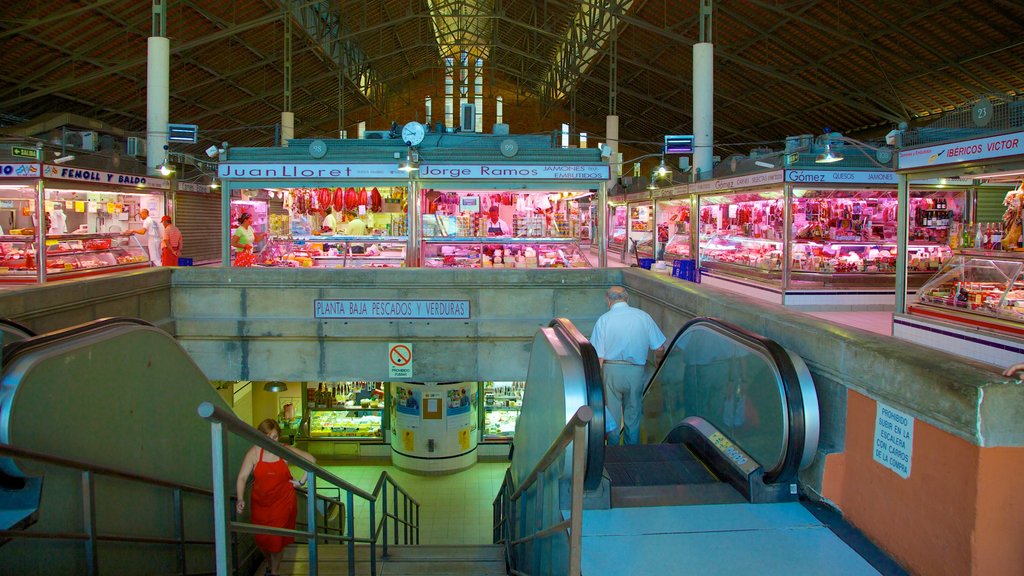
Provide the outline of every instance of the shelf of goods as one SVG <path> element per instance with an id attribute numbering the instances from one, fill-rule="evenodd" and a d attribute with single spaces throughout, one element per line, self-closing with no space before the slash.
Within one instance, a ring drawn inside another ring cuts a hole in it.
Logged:
<path id="1" fill-rule="evenodd" d="M 1019 336 L 1024 335 L 1024 260 L 1024 253 L 973 250 L 956 253 L 934 277 L 918 290 L 908 307 L 908 313 L 968 324 L 972 326 L 999 330 L 1005 328 Z M 980 323 L 975 321 L 979 317 L 1001 320 L 1006 322 Z"/>
<path id="2" fill-rule="evenodd" d="M 523 396 L 525 389 L 525 382 L 485 382 L 484 387 L 484 406 L 483 441 L 488 442 L 510 442 L 515 434 L 515 429 L 522 403 Z"/>
<path id="3" fill-rule="evenodd" d="M 894 242 L 840 241 L 820 240 L 795 240 L 791 249 L 792 259 L 790 274 L 793 284 L 803 284 L 843 286 L 879 285 L 894 279 L 897 247 Z M 701 246 L 702 267 L 756 280 L 781 281 L 784 255 L 784 241 L 774 239 L 752 238 L 726 232 L 711 235 Z M 911 285 L 920 286 L 933 274 L 952 253 L 948 246 L 936 244 L 915 244 L 908 248 Z"/>
<path id="4" fill-rule="evenodd" d="M 272 236 L 257 257 L 257 266 L 266 267 L 366 268 L 392 268 L 405 266 L 407 237 L 395 236 L 339 236 L 317 235 Z"/>
<path id="5" fill-rule="evenodd" d="M 123 236 L 119 234 L 76 234 L 46 236 L 46 273 L 48 279 L 65 279 L 149 267 L 150 261 L 146 249 L 141 245 L 137 236 Z M 0 235 L 0 283 L 21 283 L 34 282 L 37 277 L 37 249 L 35 236 L 21 235 Z"/>
<path id="6" fill-rule="evenodd" d="M 351 382 L 335 384 L 320 384 L 317 388 L 307 387 L 308 440 L 368 440 L 376 442 L 383 442 L 383 417 L 386 407 L 381 383 L 363 382 Z"/>
<path id="7" fill-rule="evenodd" d="M 430 268 L 452 267 L 475 268 L 590 268 L 591 264 L 579 246 L 579 241 L 573 238 L 451 237 L 425 238 L 422 252 L 423 266 Z"/>

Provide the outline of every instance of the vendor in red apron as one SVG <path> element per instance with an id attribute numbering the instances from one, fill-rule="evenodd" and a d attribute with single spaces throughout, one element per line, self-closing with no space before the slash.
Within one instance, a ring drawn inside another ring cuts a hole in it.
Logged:
<path id="1" fill-rule="evenodd" d="M 491 205 L 489 209 L 488 216 L 486 223 L 486 232 L 488 236 L 509 236 L 513 233 L 509 224 L 499 218 L 499 205 Z"/>

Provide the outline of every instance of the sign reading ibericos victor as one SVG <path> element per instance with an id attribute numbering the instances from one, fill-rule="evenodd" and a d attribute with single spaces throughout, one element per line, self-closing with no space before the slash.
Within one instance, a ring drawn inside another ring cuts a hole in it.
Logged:
<path id="1" fill-rule="evenodd" d="M 962 162 L 985 160 L 1024 154 L 1024 131 L 1016 133 L 937 145 L 908 149 L 900 151 L 898 167 L 900 170 L 944 165 Z"/>
<path id="2" fill-rule="evenodd" d="M 470 319 L 470 302 L 466 300 L 422 300 L 316 299 L 314 303 L 314 317 L 324 319 L 424 319 L 439 320 Z"/>

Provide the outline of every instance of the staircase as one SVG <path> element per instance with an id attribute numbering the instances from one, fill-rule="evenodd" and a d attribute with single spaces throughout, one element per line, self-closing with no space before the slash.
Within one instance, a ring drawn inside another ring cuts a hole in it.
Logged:
<path id="1" fill-rule="evenodd" d="M 415 546 L 388 546 L 388 558 L 380 558 L 381 546 L 377 547 L 378 558 L 377 571 L 379 576 L 503 576 L 507 574 L 501 545 L 473 545 L 459 546 L 419 545 Z M 339 545 L 322 545 L 318 548 L 319 574 L 348 574 L 347 547 Z M 294 544 L 286 548 L 280 570 L 281 576 L 297 576 L 309 574 L 308 547 L 303 544 Z M 355 550 L 356 575 L 370 575 L 369 546 L 357 546 Z M 261 570 L 256 575 L 263 575 Z"/>

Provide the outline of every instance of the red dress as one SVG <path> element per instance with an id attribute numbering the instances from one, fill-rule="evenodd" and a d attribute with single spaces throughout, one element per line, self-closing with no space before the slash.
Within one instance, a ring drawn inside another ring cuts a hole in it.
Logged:
<path id="1" fill-rule="evenodd" d="M 282 459 L 272 462 L 263 462 L 263 452 L 261 448 L 259 459 L 254 469 L 254 482 L 251 494 L 251 505 L 250 516 L 253 524 L 290 529 L 295 529 L 297 510 L 297 498 L 291 481 L 292 477 L 286 462 Z M 257 547 L 268 553 L 277 553 L 293 542 L 295 538 L 266 534 L 258 534 L 254 536 Z"/>

